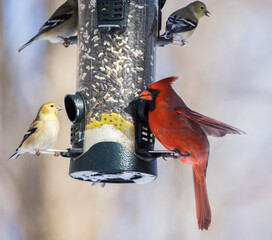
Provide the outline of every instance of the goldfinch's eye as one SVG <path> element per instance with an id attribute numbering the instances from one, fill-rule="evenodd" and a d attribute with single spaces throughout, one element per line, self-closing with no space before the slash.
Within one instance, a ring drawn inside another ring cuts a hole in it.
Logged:
<path id="1" fill-rule="evenodd" d="M 55 105 L 51 105 L 49 106 L 53 108 L 54 106 Z"/>
<path id="2" fill-rule="evenodd" d="M 204 10 L 204 7 L 201 7 L 202 10 Z"/>

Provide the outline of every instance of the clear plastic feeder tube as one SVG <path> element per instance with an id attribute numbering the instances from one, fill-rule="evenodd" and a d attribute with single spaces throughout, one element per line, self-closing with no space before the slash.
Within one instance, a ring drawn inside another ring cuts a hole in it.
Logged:
<path id="1" fill-rule="evenodd" d="M 85 134 L 83 152 L 87 151 L 95 144 L 101 142 L 117 142 L 121 144 L 134 154 L 135 150 L 134 124 L 132 116 L 127 113 L 125 109 L 139 94 L 146 86 L 153 82 L 154 78 L 154 73 L 155 49 L 157 33 L 158 15 L 158 2 L 153 0 L 129 0 L 127 26 L 125 32 L 112 34 L 104 34 L 99 31 L 97 24 L 97 9 L 95 0 L 87 1 L 80 0 L 79 3 L 79 22 L 78 35 L 79 63 L 77 89 L 81 92 L 84 97 L 86 106 L 86 119 Z"/>

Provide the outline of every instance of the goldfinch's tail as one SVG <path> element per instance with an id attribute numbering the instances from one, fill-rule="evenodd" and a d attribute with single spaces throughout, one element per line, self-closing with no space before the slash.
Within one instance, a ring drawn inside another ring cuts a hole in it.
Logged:
<path id="1" fill-rule="evenodd" d="M 38 38 L 36 37 L 38 36 L 35 36 L 32 38 L 26 43 L 24 45 L 18 49 L 18 53 L 19 52 L 29 45 Z"/>
<path id="2" fill-rule="evenodd" d="M 10 156 L 8 160 L 13 159 L 17 159 L 20 154 L 19 154 L 17 150 L 12 156 Z"/>

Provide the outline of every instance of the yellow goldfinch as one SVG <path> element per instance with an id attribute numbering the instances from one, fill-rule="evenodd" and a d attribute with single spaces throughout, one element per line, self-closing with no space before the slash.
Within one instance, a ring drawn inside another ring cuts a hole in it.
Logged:
<path id="1" fill-rule="evenodd" d="M 59 122 L 57 116 L 57 112 L 63 109 L 54 102 L 47 102 L 41 106 L 35 119 L 30 126 L 29 129 L 24 136 L 22 141 L 20 145 L 16 150 L 16 152 L 8 159 L 16 159 L 19 155 L 24 153 L 29 152 L 35 151 L 37 156 L 39 156 L 41 150 L 47 149 L 53 147 L 57 140 L 58 135 L 59 131 Z"/>
<path id="2" fill-rule="evenodd" d="M 189 43 L 185 40 L 190 37 L 192 35 L 198 24 L 199 19 L 204 15 L 209 16 L 210 12 L 208 11 L 206 6 L 203 2 L 199 1 L 196 1 L 191 3 L 185 7 L 178 10 L 171 14 L 166 23 L 166 32 L 160 37 L 164 37 L 166 39 L 171 39 L 171 42 L 177 41 L 181 43 L 181 45 L 186 45 L 184 44 Z"/>
<path id="3" fill-rule="evenodd" d="M 67 48 L 70 44 L 69 37 L 73 35 L 77 31 L 78 17 L 78 0 L 68 0 L 58 8 L 44 25 L 40 28 L 38 33 L 19 49 L 18 53 L 33 42 L 39 40 L 47 40 L 52 43 L 56 43 L 61 42 Z"/>

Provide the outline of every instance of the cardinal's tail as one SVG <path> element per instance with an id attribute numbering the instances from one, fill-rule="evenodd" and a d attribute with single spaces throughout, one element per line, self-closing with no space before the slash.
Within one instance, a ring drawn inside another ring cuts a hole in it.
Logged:
<path id="1" fill-rule="evenodd" d="M 204 174 L 205 169 L 203 168 L 201 176 L 199 175 L 200 167 L 198 166 L 193 166 L 194 187 L 195 191 L 196 212 L 198 223 L 198 225 L 199 229 L 204 230 L 202 229 L 208 230 L 209 227 L 211 222 L 211 212 L 207 191 L 205 177 L 205 172 Z"/>

